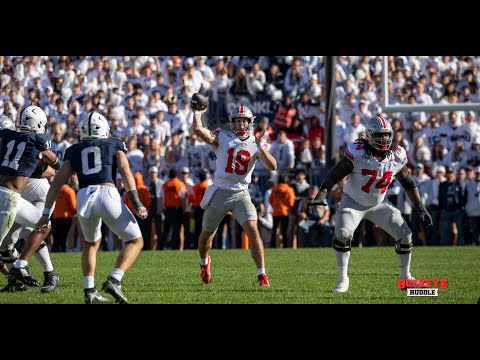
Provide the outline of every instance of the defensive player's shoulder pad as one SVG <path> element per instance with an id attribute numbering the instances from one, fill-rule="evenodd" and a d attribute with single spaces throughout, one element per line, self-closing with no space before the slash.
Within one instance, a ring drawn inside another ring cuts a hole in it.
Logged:
<path id="1" fill-rule="evenodd" d="M 392 152 L 394 155 L 396 161 L 402 163 L 402 164 L 406 164 L 408 159 L 407 160 L 407 155 L 406 151 L 402 146 L 398 145 L 393 145 L 392 148 Z"/>
<path id="2" fill-rule="evenodd" d="M 362 157 L 365 155 L 365 144 L 361 141 L 355 141 L 355 142 L 348 145 L 345 151 L 345 156 L 349 159 L 353 161 L 355 159 L 353 158 Z"/>

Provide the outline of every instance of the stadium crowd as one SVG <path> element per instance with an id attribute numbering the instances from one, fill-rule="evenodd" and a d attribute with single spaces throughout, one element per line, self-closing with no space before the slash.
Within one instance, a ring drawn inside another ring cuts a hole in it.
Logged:
<path id="1" fill-rule="evenodd" d="M 270 136 L 270 151 L 277 160 L 278 168 L 270 177 L 258 161 L 249 191 L 257 208 L 262 239 L 266 247 L 303 247 L 330 246 L 334 226 L 333 215 L 341 197 L 343 182 L 336 185 L 329 198 L 329 208 L 310 208 L 306 203 L 316 195 L 325 167 L 325 75 L 324 58 L 320 56 L 196 56 L 0 56 L 0 113 L 15 119 L 22 106 L 37 105 L 47 114 L 52 147 L 61 161 L 67 147 L 79 140 L 78 124 L 85 112 L 98 111 L 110 121 L 111 136 L 123 139 L 127 145 L 127 155 L 142 203 L 149 209 L 149 217 L 144 220 L 137 218 L 145 241 L 144 249 L 196 249 L 202 214 L 199 203 L 215 169 L 215 154 L 192 131 L 193 114 L 190 108 L 190 96 L 199 91 L 210 99 L 206 125 L 211 129 L 225 125 L 229 110 L 239 103 L 249 106 L 257 117 L 255 133 L 265 128 Z M 383 96 L 381 83 L 382 56 L 337 56 L 336 61 L 336 142 L 338 159 L 342 158 L 347 144 L 364 135 L 364 124 L 370 117 L 380 114 L 391 122 L 396 143 L 406 149 L 410 167 L 418 183 L 423 202 L 433 217 L 434 229 L 426 232 L 400 185 L 393 180 L 386 195 L 399 208 L 412 229 L 414 245 L 479 245 L 480 223 L 480 113 L 472 111 L 386 113 L 382 111 Z M 388 87 L 389 104 L 454 104 L 480 101 L 480 56 L 389 56 Z M 74 175 L 61 190 L 54 210 L 51 246 L 53 251 L 78 251 L 82 235 L 75 218 L 75 193 L 78 189 L 78 181 Z M 245 242 L 239 224 L 227 214 L 213 245 L 218 248 L 240 248 Z M 354 244 L 361 246 L 394 244 L 382 230 L 365 220 L 355 235 Z M 119 249 L 121 243 L 104 227 L 102 250 Z M 119 175 L 116 185 L 131 209 Z"/>

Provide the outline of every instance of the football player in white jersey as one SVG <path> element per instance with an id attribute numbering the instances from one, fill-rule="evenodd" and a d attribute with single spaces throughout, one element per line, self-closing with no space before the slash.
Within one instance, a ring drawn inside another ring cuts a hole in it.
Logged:
<path id="1" fill-rule="evenodd" d="M 14 223 L 12 227 L 2 243 L 0 247 L 0 255 L 6 264 L 9 270 L 18 258 L 23 247 L 23 243 L 34 228 Z M 39 166 L 39 170 L 37 171 L 37 175 L 32 175 L 20 197 L 31 203 L 40 210 L 43 211 L 47 194 L 50 187 L 48 180 L 46 178 L 54 175 L 55 171 L 50 167 L 42 173 L 43 168 Z M 43 240 L 34 255 L 44 269 L 44 283 L 41 289 L 41 293 L 49 293 L 54 291 L 60 282 L 59 276 L 55 270 L 52 263 L 47 245 Z M 8 283 L 1 291 L 4 292 L 24 291 L 28 288 L 19 281 L 9 276 Z M 34 176 L 42 176 L 40 179 Z M 29 284 L 35 286 L 39 284 Z M 19 244 L 16 243 L 20 240 Z"/>
<path id="2" fill-rule="evenodd" d="M 43 211 L 45 201 L 49 186 L 47 178 L 55 175 L 55 170 L 42 161 L 38 163 L 37 167 L 29 179 L 24 189 L 21 194 L 21 198 L 34 205 L 39 211 Z M 5 264 L 9 271 L 19 256 L 18 250 L 24 246 L 16 244 L 19 239 L 25 240 L 33 228 L 19 223 L 15 222 L 6 236 L 0 246 L 0 258 Z M 52 264 L 48 248 L 43 240 L 34 255 L 43 267 L 44 271 L 44 284 L 40 291 L 43 293 L 49 293 L 55 290 L 60 280 Z M 27 290 L 27 286 L 13 277 L 8 277 L 8 283 L 0 292 L 6 292 L 23 291 Z M 16 130 L 14 121 L 5 115 L 0 116 L 0 130 L 6 129 Z M 36 279 L 32 278 L 33 283 L 29 284 L 37 287 L 40 283 Z"/>
<path id="3" fill-rule="evenodd" d="M 221 221 L 227 212 L 231 211 L 233 215 L 242 226 L 248 238 L 252 256 L 257 268 L 259 285 L 265 287 L 270 285 L 265 269 L 263 244 L 261 240 L 257 226 L 257 214 L 256 209 L 251 200 L 248 188 L 257 158 L 261 161 L 267 170 L 272 171 L 276 170 L 277 164 L 276 160 L 268 151 L 264 131 L 258 136 L 253 136 L 254 121 L 255 117 L 250 109 L 243 104 L 232 110 L 229 116 L 231 131 L 218 129 L 211 131 L 202 126 L 201 116 L 207 109 L 194 111 L 193 131 L 214 149 L 217 159 L 213 182 L 206 191 L 200 206 L 205 210 L 202 223 L 202 229 L 198 242 L 200 258 L 200 277 L 205 284 L 211 283 L 212 277 L 210 270 L 211 259 L 209 254 L 214 236 Z"/>
<path id="4" fill-rule="evenodd" d="M 347 273 L 353 234 L 362 219 L 367 219 L 379 226 L 395 239 L 395 250 L 398 254 L 400 273 L 400 279 L 413 279 L 410 273 L 410 268 L 412 244 L 412 233 L 402 216 L 399 210 L 392 205 L 385 196 L 387 188 L 395 176 L 402 186 L 418 212 L 421 220 L 427 225 L 432 226 L 432 220 L 431 216 L 421 201 L 417 185 L 407 166 L 407 157 L 405 149 L 399 146 L 392 146 L 393 131 L 389 122 L 379 115 L 368 120 L 366 126 L 366 139 L 358 139 L 347 147 L 344 158 L 330 171 L 324 180 L 315 199 L 309 202 L 309 206 L 326 205 L 326 198 L 332 187 L 346 176 L 348 176 L 344 189 L 344 194 L 335 216 L 335 237 L 333 241 L 333 247 L 335 251 L 338 274 L 337 282 L 333 292 L 347 292 L 349 287 L 349 279 Z"/>

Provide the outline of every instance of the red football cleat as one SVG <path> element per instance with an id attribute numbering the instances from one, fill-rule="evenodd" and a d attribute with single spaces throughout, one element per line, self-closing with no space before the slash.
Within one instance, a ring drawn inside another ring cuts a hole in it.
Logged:
<path id="1" fill-rule="evenodd" d="M 266 274 L 260 274 L 262 275 L 258 275 L 258 284 L 262 287 L 269 287 L 270 285 L 268 278 Z"/>
<path id="2" fill-rule="evenodd" d="M 211 257 L 209 255 L 208 258 L 208 264 L 206 265 L 200 265 L 200 272 L 199 274 L 203 282 L 203 283 L 208 284 L 212 281 L 212 276 L 210 270 L 211 261 Z"/>

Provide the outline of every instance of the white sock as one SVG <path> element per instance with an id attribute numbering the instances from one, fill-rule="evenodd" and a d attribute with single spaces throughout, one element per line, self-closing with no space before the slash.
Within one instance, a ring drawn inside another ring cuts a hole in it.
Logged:
<path id="1" fill-rule="evenodd" d="M 49 272 L 54 270 L 54 268 L 51 261 L 49 252 L 47 246 L 44 246 L 44 247 L 34 254 L 35 258 L 39 261 L 45 272 Z"/>
<path id="2" fill-rule="evenodd" d="M 23 268 L 27 266 L 28 266 L 28 261 L 20 259 L 19 259 L 14 263 L 14 267 L 17 268 Z"/>
<path id="3" fill-rule="evenodd" d="M 338 268 L 338 276 L 342 278 L 343 278 L 347 277 L 348 265 L 348 263 L 350 255 L 350 251 L 346 252 L 343 252 L 335 251 L 337 270 Z"/>
<path id="4" fill-rule="evenodd" d="M 398 254 L 397 253 L 399 262 L 400 278 L 403 279 L 407 279 L 411 278 L 410 269 L 411 257 L 411 253 L 407 253 L 409 254 Z"/>
<path id="5" fill-rule="evenodd" d="M 257 271 L 258 275 L 266 274 L 265 268 L 258 268 Z"/>
<path id="6" fill-rule="evenodd" d="M 124 275 L 124 272 L 121 270 L 115 267 L 110 276 L 111 277 L 121 282 L 122 279 Z"/>
<path id="7" fill-rule="evenodd" d="M 204 265 L 202 266 L 208 265 L 208 257 L 205 259 L 200 258 L 200 265 Z"/>
<path id="8" fill-rule="evenodd" d="M 84 276 L 83 280 L 84 282 L 84 288 L 87 289 L 94 288 L 94 276 Z"/>

